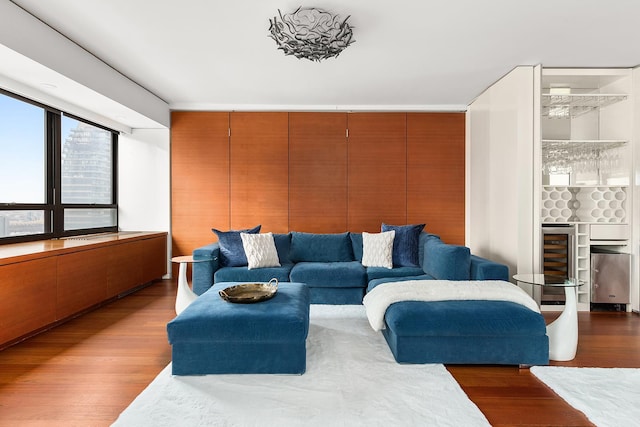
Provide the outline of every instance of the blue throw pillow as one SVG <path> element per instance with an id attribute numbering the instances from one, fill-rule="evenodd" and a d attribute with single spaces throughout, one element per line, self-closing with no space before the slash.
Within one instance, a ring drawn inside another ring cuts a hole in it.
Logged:
<path id="1" fill-rule="evenodd" d="M 211 230 L 217 235 L 220 249 L 220 265 L 224 267 L 229 267 L 246 266 L 248 263 L 241 238 L 240 233 L 256 234 L 260 232 L 261 224 L 251 229 L 239 230 L 222 231 L 215 229 Z"/>
<path id="2" fill-rule="evenodd" d="M 354 260 L 351 242 L 348 232 L 337 234 L 323 234 L 296 232 L 291 232 L 291 248 L 290 257 L 292 262 L 348 262 Z"/>
<path id="3" fill-rule="evenodd" d="M 420 266 L 419 257 L 419 241 L 420 235 L 426 224 L 422 224 L 398 226 L 390 225 L 383 223 L 381 229 L 382 232 L 395 230 L 395 236 L 393 246 L 393 263 L 394 267 L 416 267 Z"/>

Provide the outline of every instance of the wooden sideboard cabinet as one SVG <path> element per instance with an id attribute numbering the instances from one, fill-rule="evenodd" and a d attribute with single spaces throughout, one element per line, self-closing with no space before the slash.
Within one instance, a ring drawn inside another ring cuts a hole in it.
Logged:
<path id="1" fill-rule="evenodd" d="M 86 310 L 122 295 L 163 276 L 167 271 L 167 233 L 121 232 L 55 240 L 24 243 L 0 246 L 0 348 L 4 347 Z"/>
<path id="2" fill-rule="evenodd" d="M 57 261 L 55 257 L 49 257 L 30 261 L 0 266 L 0 326 L 0 346 L 7 342 L 27 334 L 31 331 L 37 330 L 56 321 L 56 295 L 57 287 L 56 283 Z"/>

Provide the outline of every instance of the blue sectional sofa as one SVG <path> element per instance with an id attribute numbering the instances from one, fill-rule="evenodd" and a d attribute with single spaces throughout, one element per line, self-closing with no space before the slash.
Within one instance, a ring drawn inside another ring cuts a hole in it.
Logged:
<path id="1" fill-rule="evenodd" d="M 468 247 L 446 244 L 436 235 L 424 232 L 420 233 L 417 251 L 418 265 L 395 266 L 390 269 L 382 267 L 366 267 L 362 266 L 363 244 L 361 233 L 318 234 L 295 232 L 284 234 L 274 234 L 274 240 L 281 266 L 253 269 L 249 269 L 246 265 L 225 266 L 218 242 L 195 249 L 192 256 L 197 260 L 210 260 L 193 264 L 193 291 L 200 296 L 216 282 L 266 282 L 275 277 L 281 282 L 297 282 L 306 283 L 310 289 L 312 304 L 361 304 L 365 291 L 381 283 L 400 280 L 436 279 L 443 280 L 508 280 L 508 268 L 504 265 L 470 254 Z"/>
<path id="2" fill-rule="evenodd" d="M 193 264 L 193 289 L 197 295 L 212 294 L 216 287 L 207 292 L 216 283 L 221 285 L 240 282 L 266 282 L 275 277 L 286 287 L 288 282 L 304 283 L 309 291 L 309 304 L 362 304 L 364 296 L 378 286 L 390 282 L 409 281 L 406 286 L 425 285 L 430 281 L 480 281 L 508 281 L 509 275 L 507 266 L 471 254 L 468 247 L 446 244 L 436 235 L 424 232 L 413 233 L 415 245 L 407 244 L 404 228 L 399 227 L 393 241 L 393 268 L 364 266 L 363 233 L 316 234 L 295 232 L 272 235 L 280 266 L 250 269 L 242 260 L 228 261 L 228 248 L 215 243 L 196 249 L 193 253 L 194 260 L 202 260 Z M 541 314 L 514 302 L 497 300 L 475 300 L 415 301 L 410 298 L 391 304 L 385 311 L 383 334 L 396 361 L 402 363 L 506 364 L 525 365 L 548 365 L 548 339 L 544 320 Z M 388 285 L 373 293 L 387 292 Z M 260 229 L 256 227 L 250 231 L 256 234 Z M 370 248 L 365 265 L 369 265 Z M 187 336 L 182 340 L 200 339 Z M 414 253 L 407 257 L 407 250 Z"/>

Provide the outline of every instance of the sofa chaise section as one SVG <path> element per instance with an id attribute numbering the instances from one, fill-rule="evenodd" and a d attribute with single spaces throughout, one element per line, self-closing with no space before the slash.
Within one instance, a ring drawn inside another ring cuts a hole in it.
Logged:
<path id="1" fill-rule="evenodd" d="M 386 326 L 382 332 L 397 362 L 404 363 L 490 364 L 511 365 L 547 365 L 549 361 L 549 347 L 545 323 L 541 314 L 513 302 L 502 301 L 469 300 L 467 301 L 407 301 L 390 305 L 385 315 Z"/>

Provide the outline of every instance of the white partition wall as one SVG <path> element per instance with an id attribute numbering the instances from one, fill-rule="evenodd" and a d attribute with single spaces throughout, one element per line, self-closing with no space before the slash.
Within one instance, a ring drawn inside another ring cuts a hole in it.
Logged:
<path id="1" fill-rule="evenodd" d="M 169 129 L 134 129 L 131 134 L 120 134 L 118 145 L 118 172 L 119 226 L 122 231 L 170 231 L 170 142 Z M 171 259 L 171 239 L 169 235 L 167 253 Z M 167 260 L 167 271 L 171 271 L 170 262 Z"/>
<path id="2" fill-rule="evenodd" d="M 510 274 L 540 272 L 554 263 L 541 264 L 541 225 L 577 226 L 575 274 L 584 284 L 579 293 L 579 310 L 600 309 L 607 301 L 593 301 L 590 296 L 590 253 L 604 250 L 631 254 L 631 291 L 629 308 L 638 311 L 640 307 L 640 69 L 543 69 L 538 66 L 516 68 L 490 87 L 469 106 L 467 115 L 466 242 L 473 252 L 509 265 Z M 614 218 L 609 209 L 596 209 L 591 206 L 598 197 L 594 196 L 573 204 L 576 214 L 569 217 L 548 215 L 547 202 L 542 210 L 542 201 L 555 184 L 581 194 L 590 191 L 600 192 L 608 187 L 622 191 Z M 578 161 L 589 149 L 596 158 L 596 172 L 584 167 Z M 631 232 L 618 235 L 612 232 L 622 228 L 615 224 L 630 225 Z M 556 169 L 559 158 L 565 161 L 569 172 Z M 606 234 L 590 234 L 594 224 Z M 568 151 L 553 153 L 554 144 Z M 631 159 L 632 173 L 630 177 L 627 159 Z M 543 175 L 543 157 L 546 163 Z"/>
<path id="3" fill-rule="evenodd" d="M 630 297 L 632 310 L 636 311 L 640 311 L 640 211 L 640 109 L 640 66 L 632 70 L 632 86 L 633 118 L 631 146 L 632 148 L 632 179 L 633 203 L 631 219 L 632 228 L 631 251 L 632 260 Z"/>
<path id="4" fill-rule="evenodd" d="M 468 107 L 466 117 L 465 165 L 466 169 L 465 178 L 465 245 L 471 248 L 476 255 L 488 257 L 492 252 L 490 227 L 484 225 L 488 224 L 490 213 L 490 198 L 489 173 L 491 169 L 490 142 L 491 144 L 490 124 L 491 90 L 486 90 Z"/>
<path id="5" fill-rule="evenodd" d="M 467 122 L 467 195 L 466 212 L 467 224 L 466 243 L 474 253 L 507 264 L 511 274 L 533 272 L 538 268 L 539 257 L 533 255 L 539 252 L 538 239 L 533 236 L 539 228 L 539 218 L 534 213 L 539 209 L 534 171 L 536 155 L 539 151 L 539 102 L 535 94 L 539 93 L 540 67 L 521 66 L 516 68 L 489 88 L 469 106 Z"/>

